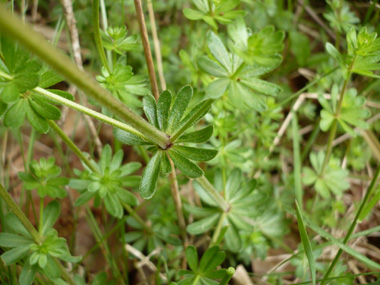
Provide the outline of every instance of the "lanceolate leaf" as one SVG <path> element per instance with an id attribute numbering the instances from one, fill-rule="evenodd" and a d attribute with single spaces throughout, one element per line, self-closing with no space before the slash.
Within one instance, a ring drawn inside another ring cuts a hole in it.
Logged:
<path id="1" fill-rule="evenodd" d="M 191 270 L 195 272 L 198 268 L 198 254 L 196 248 L 193 246 L 188 246 L 185 253 L 186 255 L 187 262 Z"/>
<path id="2" fill-rule="evenodd" d="M 53 225 L 54 225 L 58 218 L 60 213 L 60 204 L 56 201 L 52 201 L 52 202 L 48 204 L 44 210 L 43 217 L 42 235 L 46 235 L 49 229 L 51 229 Z"/>
<path id="3" fill-rule="evenodd" d="M 195 235 L 203 233 L 209 230 L 210 229 L 217 223 L 219 215 L 218 214 L 214 214 L 207 217 L 191 224 L 187 226 L 187 231 L 191 234 Z"/>
<path id="4" fill-rule="evenodd" d="M 185 157 L 192 160 L 197 161 L 207 161 L 213 159 L 216 155 L 218 151 L 213 149 L 204 149 L 191 147 L 176 145 L 172 147 L 172 148 Z"/>
<path id="5" fill-rule="evenodd" d="M 315 260 L 313 255 L 313 251 L 309 240 L 305 226 L 303 220 L 301 211 L 297 202 L 297 201 L 294 202 L 296 203 L 297 217 L 298 225 L 301 238 L 301 241 L 308 259 L 313 284 L 316 284 L 316 269 Z"/>
<path id="6" fill-rule="evenodd" d="M 49 129 L 49 126 L 46 120 L 39 115 L 29 106 L 28 106 L 26 111 L 26 115 L 30 123 L 34 129 L 41 133 L 47 133 Z"/>
<path id="7" fill-rule="evenodd" d="M 219 246 L 213 246 L 208 249 L 202 257 L 202 258 L 199 265 L 199 269 L 201 272 L 213 270 L 214 269 L 224 261 L 226 255 L 225 252 L 221 251 L 220 250 Z"/>
<path id="8" fill-rule="evenodd" d="M 221 65 L 230 73 L 231 71 L 231 60 L 230 56 L 221 40 L 213 32 L 209 31 L 206 36 L 207 43 L 210 51 L 212 54 Z"/>
<path id="9" fill-rule="evenodd" d="M 184 114 L 191 99 L 193 94 L 193 89 L 189 86 L 184 86 L 178 93 L 176 97 L 172 107 L 169 113 L 168 122 L 168 130 L 167 128 L 168 133 L 170 133 L 178 128 L 180 121 Z"/>
<path id="10" fill-rule="evenodd" d="M 0 234 L 0 246 L 9 248 L 16 247 L 24 245 L 27 245 L 33 242 L 32 240 L 17 234 L 3 232 L 1 233 Z"/>
<path id="11" fill-rule="evenodd" d="M 175 130 L 174 129 L 175 133 L 173 136 L 174 138 L 178 138 L 180 135 L 197 122 L 209 111 L 214 100 L 205 100 L 196 105 L 181 121 Z"/>
<path id="12" fill-rule="evenodd" d="M 225 77 L 229 75 L 225 68 L 218 64 L 214 61 L 205 56 L 202 56 L 197 59 L 198 66 L 205 71 L 214 76 L 219 77 Z"/>
<path id="13" fill-rule="evenodd" d="M 152 95 L 146 95 L 143 99 L 143 105 L 144 113 L 145 113 L 147 117 L 149 122 L 156 127 L 158 127 L 157 114 L 156 102 Z"/>
<path id="14" fill-rule="evenodd" d="M 17 102 L 13 105 L 11 107 L 6 113 L 4 119 L 4 124 L 6 127 L 17 128 L 21 126 L 24 121 L 26 115 L 27 105 L 27 101 L 22 99 Z"/>
<path id="15" fill-rule="evenodd" d="M 61 116 L 61 114 L 60 110 L 56 107 L 50 104 L 45 101 L 38 99 L 34 99 L 29 98 L 28 101 L 31 106 L 36 113 L 42 117 L 46 119 L 53 120 L 59 120 Z"/>
<path id="16" fill-rule="evenodd" d="M 142 198 L 146 199 L 150 199 L 154 194 L 156 190 L 156 186 L 160 170 L 161 152 L 156 152 L 156 153 L 151 159 L 148 164 L 145 168 L 142 177 L 139 191 Z"/>
<path id="17" fill-rule="evenodd" d="M 113 133 L 116 139 L 125 144 L 130 145 L 150 145 L 152 144 L 148 142 L 143 140 L 139 137 L 135 135 L 117 128 L 116 127 L 113 129 Z"/>
<path id="18" fill-rule="evenodd" d="M 202 129 L 192 132 L 190 132 L 186 134 L 181 136 L 177 141 L 178 143 L 181 142 L 198 143 L 202 143 L 208 141 L 212 135 L 213 131 L 213 126 L 211 125 Z"/>
<path id="19" fill-rule="evenodd" d="M 26 255 L 29 250 L 30 244 L 26 244 L 26 245 L 19 246 L 12 249 L 8 251 L 1 255 L 1 258 L 6 265 L 10 265 L 15 263 L 21 259 Z"/>
<path id="20" fill-rule="evenodd" d="M 161 130 L 166 131 L 167 127 L 167 122 L 170 108 L 172 100 L 172 96 L 170 91 L 168 90 L 164 90 L 166 91 L 163 91 L 157 103 L 157 117 L 159 126 Z"/>
<path id="21" fill-rule="evenodd" d="M 188 159 L 181 155 L 180 153 L 173 149 L 170 149 L 168 152 L 175 165 L 180 169 L 183 174 L 191 178 L 195 178 L 199 177 L 203 175 L 203 171 L 202 170 L 199 166 L 192 162 Z"/>
<path id="22" fill-rule="evenodd" d="M 262 94 L 267 95 L 274 96 L 278 95 L 281 91 L 281 88 L 277 85 L 260 79 L 254 78 L 251 78 L 247 79 L 242 79 L 241 82 L 242 83 L 247 86 L 251 88 L 255 91 Z"/>

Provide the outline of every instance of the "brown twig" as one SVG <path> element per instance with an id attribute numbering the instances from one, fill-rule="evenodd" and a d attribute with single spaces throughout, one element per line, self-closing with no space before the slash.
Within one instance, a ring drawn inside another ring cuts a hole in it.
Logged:
<path id="1" fill-rule="evenodd" d="M 161 89 L 162 91 L 167 89 L 166 88 L 166 82 L 164 76 L 162 62 L 162 58 L 160 46 L 160 40 L 159 42 L 157 31 L 155 19 L 153 6 L 151 0 L 148 0 L 148 9 L 149 17 L 151 25 L 151 29 L 153 40 L 154 47 L 157 66 L 158 76 L 160 81 Z"/>
<path id="2" fill-rule="evenodd" d="M 153 94 L 156 100 L 158 100 L 159 96 L 159 94 L 157 82 L 154 67 L 154 65 L 151 52 L 147 30 L 146 26 L 142 7 L 141 0 L 134 0 L 136 12 L 140 30 L 142 41 L 143 44 L 145 57 L 147 64 L 149 75 L 150 80 Z"/>

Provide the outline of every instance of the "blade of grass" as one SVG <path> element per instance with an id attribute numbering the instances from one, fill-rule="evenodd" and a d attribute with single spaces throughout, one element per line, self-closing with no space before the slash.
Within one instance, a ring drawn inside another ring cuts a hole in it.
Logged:
<path id="1" fill-rule="evenodd" d="M 310 272 L 313 285 L 317 284 L 316 283 L 316 268 L 315 261 L 312 248 L 307 233 L 303 220 L 301 210 L 298 204 L 297 200 L 295 201 L 297 213 L 297 218 L 300 235 L 302 244 L 307 257 L 310 269 Z"/>
<path id="2" fill-rule="evenodd" d="M 348 242 L 346 241 L 347 235 L 343 242 L 340 241 L 313 223 L 309 220 L 305 218 L 304 219 L 305 224 L 315 232 L 327 240 L 331 241 L 332 243 L 340 248 L 339 252 L 343 252 L 344 251 L 358 260 L 370 268 L 380 270 L 380 264 L 377 263 L 373 261 L 367 257 L 361 254 L 355 250 L 351 248 L 344 243 Z M 327 279 L 326 273 L 323 279 Z M 330 272 L 330 274 L 332 270 L 331 268 Z"/>
<path id="3" fill-rule="evenodd" d="M 293 143 L 294 175 L 295 197 L 296 197 L 297 205 L 299 205 L 301 210 L 303 209 L 303 202 L 302 198 L 303 194 L 302 192 L 301 173 L 301 168 L 302 168 L 301 164 L 300 149 L 299 134 L 298 121 L 297 117 L 296 112 L 293 111 L 292 128 Z"/>
<path id="4" fill-rule="evenodd" d="M 345 245 L 353 233 L 355 229 L 360 216 L 371 195 L 374 189 L 377 184 L 378 179 L 380 175 L 380 165 L 378 165 L 376 172 L 367 191 L 358 211 L 352 223 L 351 224 L 349 229 L 342 244 Z M 334 268 L 339 259 L 340 255 L 342 254 L 343 250 L 344 249 L 340 248 L 325 274 L 324 279 L 327 279 L 330 274 Z M 325 284 L 324 280 L 321 284 L 321 285 Z"/>

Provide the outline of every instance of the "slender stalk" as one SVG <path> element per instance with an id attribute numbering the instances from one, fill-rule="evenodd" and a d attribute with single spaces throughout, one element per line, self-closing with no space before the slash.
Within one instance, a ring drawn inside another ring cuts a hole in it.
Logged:
<path id="1" fill-rule="evenodd" d="M 327 144 L 325 156 L 321 170 L 320 174 L 323 174 L 328 164 L 332 150 L 333 146 L 332 144 L 334 140 L 336 135 L 337 125 L 337 121 L 338 120 L 334 119 L 330 131 Z"/>
<path id="2" fill-rule="evenodd" d="M 378 165 L 377 169 L 373 178 L 371 181 L 370 185 L 368 188 L 364 198 L 358 210 L 352 223 L 351 224 L 349 229 L 343 241 L 343 244 L 346 244 L 348 240 L 349 240 L 355 229 L 360 216 L 366 205 L 371 195 L 374 190 L 378 180 L 380 176 L 380 165 Z M 343 251 L 342 248 L 341 250 L 340 248 L 335 257 L 324 276 L 324 280 L 328 278 L 338 261 Z M 323 281 L 322 281 L 321 285 L 323 285 L 327 282 Z"/>
<path id="3" fill-rule="evenodd" d="M 121 201 L 121 202 L 123 206 L 132 217 L 136 219 L 138 223 L 144 227 L 144 229 L 148 231 L 148 232 L 152 232 L 151 228 L 150 227 L 136 212 L 132 207 L 125 203 Z"/>
<path id="4" fill-rule="evenodd" d="M 103 30 L 106 32 L 108 27 L 107 13 L 104 0 L 100 0 L 100 9 L 101 13 Z M 112 53 L 110 50 L 106 50 L 106 53 L 108 61 L 109 66 L 112 71 L 114 66 L 113 62 Z M 103 48 L 103 45 L 102 46 Z"/>
<path id="5" fill-rule="evenodd" d="M 153 94 L 156 100 L 157 101 L 159 97 L 159 93 L 158 88 L 155 72 L 153 60 L 149 43 L 149 40 L 146 26 L 142 7 L 141 0 L 134 0 L 137 18 L 139 25 L 144 51 L 146 61 L 151 85 Z"/>
<path id="6" fill-rule="evenodd" d="M 286 104 L 292 100 L 297 97 L 305 91 L 320 81 L 320 80 L 336 71 L 340 67 L 335 67 L 335 68 L 319 76 L 311 82 L 301 89 L 281 102 L 277 105 L 278 107 L 282 106 Z"/>
<path id="7" fill-rule="evenodd" d="M 339 117 L 342 104 L 346 89 L 351 76 L 351 70 L 354 64 L 356 58 L 354 58 L 349 69 L 349 73 L 343 84 L 341 91 L 337 108 L 335 113 L 335 117 L 333 123 L 331 127 L 327 145 L 325 159 L 324 159 L 320 174 L 323 175 L 324 172 L 328 164 L 332 150 L 333 146 L 332 144 L 335 138 L 337 129 L 337 118 Z"/>
<path id="8" fill-rule="evenodd" d="M 0 195 L 7 205 L 13 212 L 24 226 L 31 235 L 35 241 L 36 243 L 41 244 L 43 240 L 42 239 L 42 238 L 38 232 L 30 222 L 23 212 L 21 210 L 17 205 L 9 194 L 0 183 Z"/>
<path id="9" fill-rule="evenodd" d="M 320 117 L 314 124 L 312 133 L 311 134 L 309 137 L 305 147 L 303 149 L 301 156 L 301 163 L 304 161 L 308 154 L 316 139 L 320 131 L 319 125 L 320 123 Z"/>
<path id="10" fill-rule="evenodd" d="M 300 209 L 304 208 L 303 207 L 303 195 L 301 179 L 301 172 L 302 164 L 300 154 L 300 147 L 298 127 L 298 122 L 297 115 L 295 111 L 293 111 L 292 127 L 293 145 L 293 151 L 294 157 L 293 155 L 294 165 L 294 180 L 295 196 L 297 201 L 300 206 Z"/>
<path id="11" fill-rule="evenodd" d="M 54 121 L 50 120 L 48 120 L 48 122 L 50 126 L 56 133 L 65 143 L 78 157 L 82 162 L 88 166 L 90 170 L 97 173 L 98 171 L 96 168 L 90 161 L 83 153 L 75 144 L 63 131 Z"/>
<path id="12" fill-rule="evenodd" d="M 96 46 L 101 60 L 103 65 L 107 69 L 110 74 L 111 72 L 102 43 L 101 34 L 100 34 L 99 13 L 99 0 L 93 0 L 92 13 L 93 23 L 94 37 Z"/>
<path id="13" fill-rule="evenodd" d="M 180 229 L 181 235 L 183 239 L 184 247 L 187 247 L 188 243 L 188 240 L 186 232 L 186 224 L 183 212 L 183 209 L 179 191 L 178 183 L 176 175 L 175 168 L 174 164 L 170 157 L 166 154 L 168 158 L 171 165 L 172 170 L 169 176 L 171 178 L 169 179 L 171 191 L 172 196 L 175 206 L 177 214 L 179 227 Z"/>
<path id="14" fill-rule="evenodd" d="M 147 4 L 148 8 L 149 17 L 151 25 L 151 31 L 153 39 L 154 48 L 157 66 L 158 76 L 160 81 L 161 89 L 162 90 L 166 90 L 166 83 L 163 71 L 162 60 L 159 37 L 158 38 L 156 25 L 152 0 L 148 0 Z"/>
<path id="15" fill-rule="evenodd" d="M 218 223 L 212 238 L 211 243 L 212 245 L 216 244 L 217 241 L 220 234 L 220 232 L 223 226 L 224 221 L 227 215 L 226 211 L 225 213 L 224 211 L 221 215 Z"/>
<path id="16" fill-rule="evenodd" d="M 100 86 L 90 75 L 82 71 L 71 61 L 69 57 L 51 46 L 42 36 L 35 32 L 28 26 L 22 23 L 20 19 L 8 12 L 4 6 L 0 4 L 0 31 L 7 34 L 19 42 L 31 52 L 39 57 L 48 64 L 56 71 L 65 77 L 69 81 L 73 83 L 87 95 L 91 97 L 119 117 L 127 122 L 132 127 L 148 138 L 153 141 L 162 148 L 166 148 L 170 143 L 167 135 L 153 126 L 129 108 L 123 104 L 108 91 Z"/>
<path id="17" fill-rule="evenodd" d="M 44 200 L 41 196 L 40 198 L 40 202 L 39 217 L 38 232 L 42 235 L 43 218 L 44 204 Z"/>
<path id="18" fill-rule="evenodd" d="M 104 239 L 102 237 L 102 233 L 90 208 L 86 204 L 85 208 L 86 207 L 87 218 L 97 243 L 100 243 L 100 247 L 110 267 L 115 278 L 116 278 L 122 282 L 121 284 L 125 284 L 122 279 L 121 276 L 120 272 L 118 268 L 115 260 L 110 250 L 108 245 Z"/>
<path id="19" fill-rule="evenodd" d="M 220 209 L 221 209 L 225 212 L 227 212 L 230 210 L 230 206 L 228 202 L 224 200 L 222 196 L 218 193 L 212 185 L 207 179 L 204 175 L 195 179 L 211 197 L 218 205 Z"/>

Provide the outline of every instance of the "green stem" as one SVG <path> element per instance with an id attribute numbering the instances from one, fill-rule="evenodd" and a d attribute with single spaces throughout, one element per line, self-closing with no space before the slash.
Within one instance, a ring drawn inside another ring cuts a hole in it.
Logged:
<path id="1" fill-rule="evenodd" d="M 338 70 L 339 67 L 335 67 L 335 68 L 319 76 L 311 82 L 301 89 L 278 104 L 277 107 L 278 107 L 282 106 L 286 104 L 290 101 L 297 97 L 305 91 L 317 83 L 323 78 L 331 74 L 337 70 Z"/>
<path id="2" fill-rule="evenodd" d="M 102 251 L 108 263 L 111 268 L 114 277 L 121 281 L 120 277 L 121 277 L 120 271 L 119 271 L 115 260 L 113 255 L 112 255 L 108 245 L 105 240 L 103 240 L 102 236 L 103 236 L 101 231 L 92 212 L 90 208 L 86 204 L 85 209 L 86 207 L 87 218 L 90 226 L 95 238 L 97 243 L 99 243 L 100 241 Z M 126 283 L 122 282 L 122 285 Z"/>
<path id="3" fill-rule="evenodd" d="M 297 115 L 295 111 L 292 111 L 293 115 L 292 124 L 293 148 L 294 171 L 294 182 L 295 196 L 297 201 L 300 206 L 301 209 L 303 209 L 303 192 L 301 180 L 301 172 L 302 164 L 300 154 L 300 150 L 299 129 Z"/>
<path id="4" fill-rule="evenodd" d="M 147 224 L 136 212 L 132 207 L 125 203 L 126 202 L 121 201 L 121 202 L 123 206 L 132 217 L 136 219 L 138 223 L 144 227 L 144 229 L 150 233 L 152 232 L 151 228 Z"/>
<path id="5" fill-rule="evenodd" d="M 332 150 L 332 144 L 335 138 L 337 127 L 337 121 L 335 118 L 334 120 L 331 127 L 327 144 L 325 156 L 322 167 L 320 173 L 322 176 L 328 164 L 329 160 Z"/>
<path id="6" fill-rule="evenodd" d="M 310 136 L 309 137 L 305 147 L 304 148 L 301 155 L 301 163 L 304 162 L 304 161 L 308 154 L 316 139 L 320 131 L 319 125 L 320 123 L 320 118 L 318 118 L 318 120 L 314 123 L 313 130 Z"/>
<path id="7" fill-rule="evenodd" d="M 348 231 L 343 241 L 343 244 L 346 244 L 348 240 L 349 240 L 355 229 L 360 216 L 366 205 L 375 187 L 380 176 L 380 165 L 378 165 L 376 172 L 374 176 L 362 202 Z M 343 251 L 342 249 L 339 249 L 334 259 L 330 265 L 326 273 L 325 274 L 323 279 L 327 279 L 337 263 Z M 325 281 L 322 281 L 321 285 L 325 285 Z"/>
<path id="8" fill-rule="evenodd" d="M 102 87 L 87 73 L 81 70 L 72 62 L 70 58 L 58 50 L 52 47 L 42 36 L 35 32 L 28 26 L 22 23 L 22 21 L 7 11 L 3 5 L 0 5 L 0 31 L 10 36 L 19 42 L 30 51 L 39 57 L 69 81 L 74 84 L 86 94 L 91 97 L 119 117 L 127 122 L 132 127 L 164 149 L 170 144 L 168 136 L 153 126 L 129 108 L 123 104 L 108 91 Z"/>
<path id="9" fill-rule="evenodd" d="M 221 209 L 225 212 L 227 212 L 230 210 L 230 206 L 228 202 L 224 200 L 222 196 L 218 193 L 212 185 L 207 179 L 204 175 L 196 179 L 197 181 L 203 188 L 211 197 L 218 205 L 220 209 Z"/>
<path id="10" fill-rule="evenodd" d="M 101 60 L 103 65 L 107 69 L 110 74 L 112 72 L 111 71 L 107 61 L 106 55 L 103 47 L 102 42 L 100 31 L 99 16 L 99 0 L 93 0 L 92 15 L 93 21 L 94 37 L 96 46 Z"/>
<path id="11" fill-rule="evenodd" d="M 100 0 L 100 9 L 101 13 L 103 30 L 106 32 L 108 27 L 107 13 L 105 5 L 105 1 L 104 0 Z M 108 63 L 110 67 L 111 70 L 113 70 L 114 65 L 112 61 L 112 54 L 110 50 L 106 50 L 107 60 L 108 58 Z"/>
<path id="12" fill-rule="evenodd" d="M 34 128 L 32 128 L 30 137 L 29 142 L 27 157 L 26 163 L 28 167 L 27 169 L 29 170 L 29 166 L 31 161 L 33 158 L 33 153 L 34 144 L 36 136 L 36 132 Z"/>
<path id="13" fill-rule="evenodd" d="M 108 124 L 138 136 L 145 140 L 149 140 L 149 139 L 134 129 L 124 123 L 107 116 L 69 100 L 66 99 L 53 93 L 39 87 L 33 88 L 33 90 L 46 97 L 54 100 L 64 105 L 81 112 L 87 115 L 97 119 Z"/>
<path id="14" fill-rule="evenodd" d="M 39 217 L 38 232 L 42 235 L 43 219 L 44 204 L 44 200 L 41 196 L 40 198 L 40 202 Z"/>
<path id="15" fill-rule="evenodd" d="M 84 154 L 75 144 L 62 130 L 54 121 L 50 120 L 48 120 L 48 122 L 50 126 L 56 133 L 65 143 L 77 156 L 88 168 L 92 171 L 97 173 L 99 171 L 97 169 L 91 162 Z"/>
<path id="16" fill-rule="evenodd" d="M 212 238 L 211 243 L 213 245 L 215 245 L 217 241 L 225 219 L 227 215 L 227 213 L 225 212 L 223 212 L 222 215 L 221 215 L 218 223 Z"/>
<path id="17" fill-rule="evenodd" d="M 36 243 L 41 244 L 43 240 L 41 236 L 30 222 L 23 212 L 20 209 L 9 194 L 0 183 L 0 195 L 1 197 L 17 217 L 31 235 Z"/>
<path id="18" fill-rule="evenodd" d="M 332 144 L 335 138 L 337 127 L 338 122 L 337 119 L 339 117 L 342 104 L 346 89 L 351 76 L 351 70 L 355 61 L 356 58 L 354 58 L 352 63 L 349 69 L 349 73 L 343 84 L 341 91 L 337 108 L 335 114 L 334 120 L 330 130 L 330 132 L 326 149 L 325 159 L 324 159 L 320 174 L 321 175 L 323 175 L 326 168 L 328 164 L 332 150 L 333 146 Z"/>
<path id="19" fill-rule="evenodd" d="M 197 285 L 199 280 L 201 276 L 199 275 L 200 274 L 196 275 L 196 277 L 192 283 L 192 285 Z"/>

